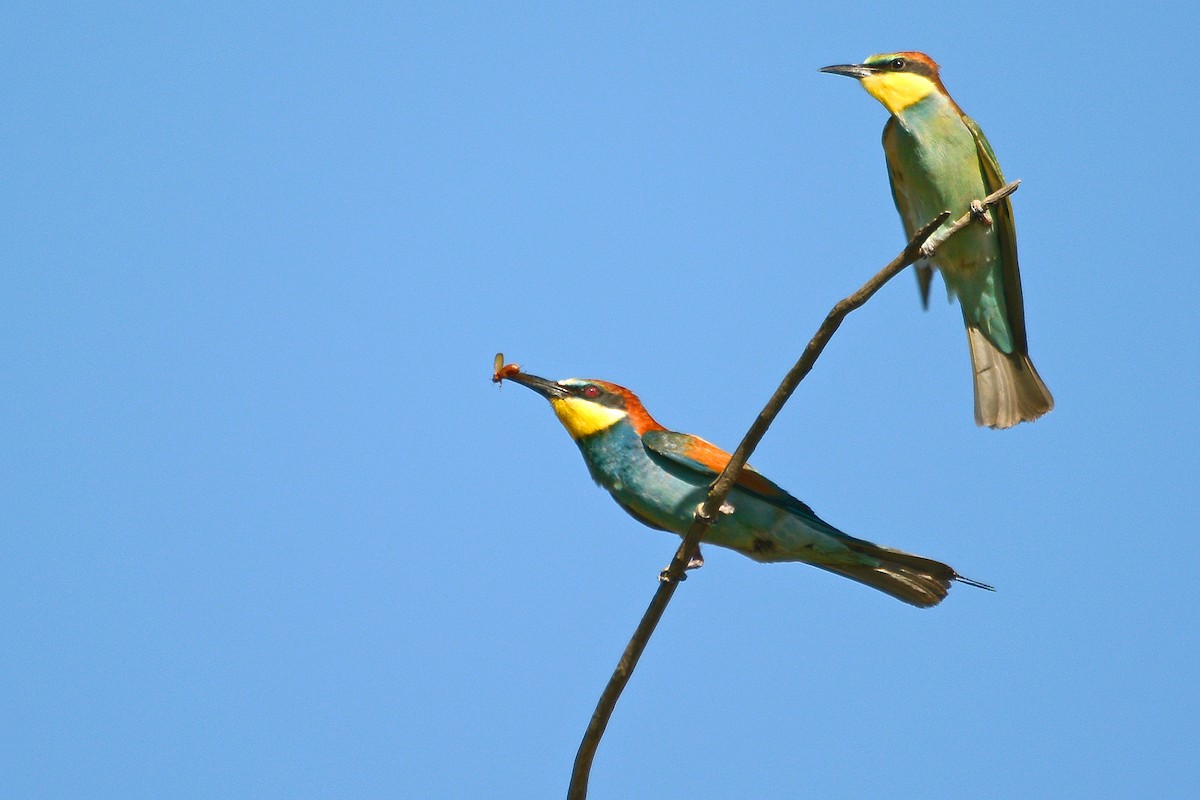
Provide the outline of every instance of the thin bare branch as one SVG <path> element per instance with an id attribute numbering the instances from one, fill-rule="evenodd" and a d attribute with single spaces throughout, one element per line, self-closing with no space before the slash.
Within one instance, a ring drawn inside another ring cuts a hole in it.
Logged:
<path id="1" fill-rule="evenodd" d="M 982 214 L 969 211 L 947 228 L 932 248 L 926 249 L 924 244 L 950 216 L 949 211 L 941 213 L 916 233 L 901 253 L 854 293 L 835 304 L 802 353 L 757 417 L 724 469 L 715 481 L 669 566 L 663 573 L 657 590 L 629 642 L 599 700 L 577 752 L 567 796 L 568 800 L 585 800 L 592 762 L 602 736 L 619 698 L 700 543 L 749 458 L 784 405 L 808 373 L 846 316 L 863 305 L 888 281 L 912 263 L 931 254 L 952 235 L 975 221 L 984 221 Z M 979 203 L 983 211 L 1015 191 L 1020 182 L 1014 180 Z"/>

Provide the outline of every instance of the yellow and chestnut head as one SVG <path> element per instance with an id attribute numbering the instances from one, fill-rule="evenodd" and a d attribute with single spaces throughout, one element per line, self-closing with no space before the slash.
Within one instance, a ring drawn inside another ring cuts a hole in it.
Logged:
<path id="1" fill-rule="evenodd" d="M 835 65 L 824 67 L 819 71 L 858 79 L 865 89 L 888 109 L 891 114 L 898 115 L 905 109 L 936 92 L 953 104 L 940 79 L 938 65 L 925 54 L 913 50 L 872 55 L 860 64 Z"/>
<path id="2" fill-rule="evenodd" d="M 560 421 L 574 440 L 579 440 L 601 432 L 619 423 L 628 422 L 639 435 L 662 427 L 649 414 L 635 395 L 627 389 L 607 381 L 587 379 L 569 379 L 554 381 L 518 371 L 511 371 L 503 378 L 523 385 L 547 398 Z"/>

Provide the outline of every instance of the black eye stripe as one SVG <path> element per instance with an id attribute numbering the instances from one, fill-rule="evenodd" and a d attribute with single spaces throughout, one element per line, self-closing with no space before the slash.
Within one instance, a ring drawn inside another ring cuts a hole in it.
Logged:
<path id="1" fill-rule="evenodd" d="M 571 393 L 580 398 L 604 406 L 622 410 L 626 408 L 624 397 L 617 393 L 608 390 L 597 384 L 588 383 L 571 387 Z"/>
<path id="2" fill-rule="evenodd" d="M 935 67 L 921 60 L 915 60 L 897 56 L 884 60 L 879 60 L 866 63 L 866 66 L 882 72 L 899 72 L 919 75 L 933 79 L 937 73 Z"/>
<path id="3" fill-rule="evenodd" d="M 885 59 L 879 59 L 867 62 L 864 65 L 878 72 L 893 73 L 909 73 L 931 78 L 935 78 L 936 72 L 935 67 L 923 61 L 896 56 Z"/>

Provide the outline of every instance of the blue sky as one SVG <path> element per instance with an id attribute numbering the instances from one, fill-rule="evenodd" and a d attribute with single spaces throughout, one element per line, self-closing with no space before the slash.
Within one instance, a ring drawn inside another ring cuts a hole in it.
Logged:
<path id="1" fill-rule="evenodd" d="M 901 275 L 847 322 L 755 454 L 754 464 L 845 531 L 947 562 L 999 592 L 956 587 L 942 607 L 922 612 L 805 565 L 764 566 L 719 549 L 677 595 L 618 708 L 596 759 L 591 797 L 1186 797 L 1196 785 L 1197 521 L 1196 202 L 1194 8 L 1178 2 L 1130 11 L 1011 2 L 984 14 L 937 4 L 320 4 L 16 5 L 0 35 L 5 84 L 0 389 L 0 587 L 0 771 L 9 797 L 561 797 L 585 722 L 677 541 L 636 524 L 591 484 L 577 452 L 540 397 L 488 381 L 496 350 L 545 377 L 602 377 L 633 388 L 663 424 L 733 447 L 831 305 L 884 265 L 903 245 L 878 142 L 886 112 L 850 81 L 815 71 L 884 50 L 922 49 L 940 61 L 946 86 L 987 132 L 1008 176 L 1025 181 L 1015 197 L 1031 354 L 1059 404 L 1047 419 L 998 434 L 972 425 L 968 357 L 959 312 L 937 296 L 924 314 L 911 276 Z"/>

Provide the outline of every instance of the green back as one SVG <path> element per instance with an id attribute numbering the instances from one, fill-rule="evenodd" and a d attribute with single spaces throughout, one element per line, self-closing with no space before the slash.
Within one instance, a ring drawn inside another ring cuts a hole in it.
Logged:
<path id="1" fill-rule="evenodd" d="M 1028 350 L 1024 318 L 1023 301 L 1018 263 L 1015 224 L 1010 198 L 1006 197 L 992 207 L 991 212 L 1000 250 L 1007 317 L 1015 352 L 1027 354 Z M 989 194 L 1003 187 L 1006 183 L 993 150 L 979 126 L 969 116 L 963 115 L 962 119 L 975 141 L 985 185 Z"/>

